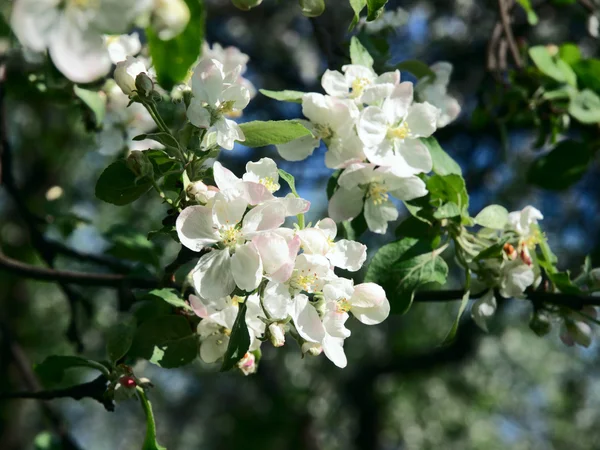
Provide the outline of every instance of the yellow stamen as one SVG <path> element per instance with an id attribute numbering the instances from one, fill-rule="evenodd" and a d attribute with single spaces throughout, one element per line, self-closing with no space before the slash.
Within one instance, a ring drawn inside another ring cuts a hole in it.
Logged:
<path id="1" fill-rule="evenodd" d="M 221 242 L 227 247 L 235 247 L 241 239 L 241 230 L 234 226 L 227 226 L 220 230 Z"/>
<path id="2" fill-rule="evenodd" d="M 281 186 L 271 177 L 264 177 L 266 178 L 262 178 L 259 180 L 260 184 L 264 185 L 270 192 L 274 192 L 278 190 Z"/>
<path id="3" fill-rule="evenodd" d="M 390 127 L 387 132 L 387 137 L 391 139 L 404 139 L 409 135 L 410 131 L 410 130 L 408 126 L 405 122 L 400 125 L 401 126 L 394 127 Z"/>
<path id="4" fill-rule="evenodd" d="M 349 300 L 345 298 L 341 298 L 336 301 L 336 308 L 337 312 L 344 313 L 350 311 L 351 307 Z"/>
<path id="5" fill-rule="evenodd" d="M 377 183 L 370 183 L 367 194 L 368 197 L 371 198 L 375 205 L 379 205 L 388 200 L 389 196 L 386 188 L 383 184 Z"/>
<path id="6" fill-rule="evenodd" d="M 371 84 L 370 80 L 369 80 L 365 78 L 356 78 L 352 83 L 351 88 L 351 92 L 350 97 L 352 98 L 356 98 L 360 96 L 363 92 L 365 88 L 366 87 Z"/>

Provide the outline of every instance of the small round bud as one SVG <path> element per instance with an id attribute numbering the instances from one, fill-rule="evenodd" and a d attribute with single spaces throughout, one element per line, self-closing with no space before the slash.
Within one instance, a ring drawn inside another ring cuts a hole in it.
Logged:
<path id="1" fill-rule="evenodd" d="M 316 343 L 308 342 L 304 342 L 302 345 L 302 351 L 304 354 L 308 354 L 313 356 L 317 356 L 322 353 L 322 347 L 320 344 Z"/>
<path id="2" fill-rule="evenodd" d="M 146 73 L 141 73 L 136 76 L 135 82 L 135 86 L 137 91 L 140 96 L 145 97 L 149 97 L 154 90 L 154 83 Z"/>
<path id="3" fill-rule="evenodd" d="M 128 157 L 126 163 L 129 169 L 138 177 L 146 177 L 153 178 L 153 166 L 151 162 L 147 156 L 143 151 L 132 151 Z"/>
<path id="4" fill-rule="evenodd" d="M 302 10 L 302 14 L 307 17 L 315 17 L 319 16 L 324 13 L 325 8 L 325 4 L 324 0 L 299 0 L 299 3 Z"/>
<path id="5" fill-rule="evenodd" d="M 548 312 L 542 310 L 538 310 L 533 315 L 530 320 L 529 326 L 532 331 L 538 336 L 542 337 L 548 334 L 551 330 L 552 325 L 550 316 Z"/>
<path id="6" fill-rule="evenodd" d="M 253 353 L 247 352 L 241 360 L 237 364 L 238 368 L 242 371 L 244 375 L 249 375 L 255 373 L 257 369 L 256 359 Z"/>
<path id="7" fill-rule="evenodd" d="M 246 11 L 250 9 L 260 5 L 262 2 L 262 0 L 232 0 L 232 4 L 239 9 Z"/>
<path id="8" fill-rule="evenodd" d="M 548 44 L 550 45 L 546 45 L 546 48 L 548 52 L 549 52 L 551 56 L 555 56 L 558 55 L 559 49 L 556 45 L 552 44 Z"/>
<path id="9" fill-rule="evenodd" d="M 209 199 L 208 195 L 209 189 L 208 191 L 208 186 L 201 181 L 195 181 L 197 182 L 192 182 L 186 187 L 186 192 L 189 198 L 194 200 L 200 203 L 207 203 L 208 199 Z"/>
<path id="10" fill-rule="evenodd" d="M 128 388 L 133 388 L 137 385 L 136 381 L 133 377 L 129 376 L 124 376 L 119 379 L 119 382 L 123 387 Z"/>
<path id="11" fill-rule="evenodd" d="M 274 347 L 280 347 L 284 345 L 285 341 L 285 331 L 282 324 L 277 323 L 273 323 L 268 326 L 270 340 Z"/>
<path id="12" fill-rule="evenodd" d="M 127 57 L 127 60 L 117 63 L 114 73 L 114 79 L 117 84 L 126 95 L 130 96 L 136 90 L 136 77 L 141 73 L 146 73 L 146 65 L 140 60 L 133 57 Z"/>

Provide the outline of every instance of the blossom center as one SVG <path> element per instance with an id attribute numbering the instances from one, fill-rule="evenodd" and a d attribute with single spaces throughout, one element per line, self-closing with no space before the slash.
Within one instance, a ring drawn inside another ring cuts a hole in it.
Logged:
<path id="1" fill-rule="evenodd" d="M 367 195 L 375 203 L 373 204 L 379 205 L 388 200 L 389 196 L 387 192 L 388 192 L 384 184 L 374 182 L 374 183 L 369 184 Z"/>
<path id="2" fill-rule="evenodd" d="M 224 246 L 230 248 L 235 248 L 238 243 L 243 239 L 242 236 L 241 230 L 235 226 L 225 226 L 220 231 L 221 241 Z"/>
<path id="3" fill-rule="evenodd" d="M 276 191 L 280 188 L 280 185 L 275 181 L 273 177 L 264 177 L 259 180 L 259 183 L 265 186 L 272 193 Z"/>
<path id="4" fill-rule="evenodd" d="M 390 127 L 387 132 L 387 137 L 391 139 L 404 139 L 409 135 L 410 131 L 410 130 L 408 126 L 405 122 L 400 125 L 396 127 Z"/>
<path id="5" fill-rule="evenodd" d="M 371 83 L 369 79 L 362 77 L 357 77 L 352 83 L 351 88 L 351 92 L 350 97 L 352 98 L 356 98 L 360 96 L 363 92 L 366 86 L 367 87 Z"/>
<path id="6" fill-rule="evenodd" d="M 340 313 L 346 313 L 351 310 L 351 305 L 348 299 L 346 298 L 341 298 L 336 301 L 336 311 Z"/>
<path id="7" fill-rule="evenodd" d="M 289 282 L 290 287 L 296 290 L 305 291 L 310 291 L 317 281 L 318 277 L 316 273 L 308 273 L 304 270 L 299 271 L 301 272 L 296 272 L 291 278 Z"/>
<path id="8" fill-rule="evenodd" d="M 327 125 L 315 124 L 316 134 L 322 139 L 327 139 L 331 137 L 332 137 L 333 133 L 332 129 Z"/>

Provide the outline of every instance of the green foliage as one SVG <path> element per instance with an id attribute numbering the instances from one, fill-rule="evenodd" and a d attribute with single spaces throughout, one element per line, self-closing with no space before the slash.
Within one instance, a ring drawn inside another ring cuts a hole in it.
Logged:
<path id="1" fill-rule="evenodd" d="M 155 245 L 148 240 L 146 236 L 133 230 L 130 226 L 122 225 L 114 225 L 104 236 L 111 244 L 106 253 L 117 258 L 121 258 L 127 260 L 141 262 L 155 267 L 159 267 L 159 253 Z"/>
<path id="2" fill-rule="evenodd" d="M 231 331 L 228 347 L 223 358 L 223 362 L 221 367 L 221 371 L 227 371 L 231 369 L 244 357 L 250 346 L 250 337 L 245 318 L 246 316 L 247 305 L 245 302 L 240 304 L 237 316 Z"/>
<path id="3" fill-rule="evenodd" d="M 593 91 L 586 89 L 576 93 L 572 98 L 569 104 L 568 110 L 570 115 L 580 122 L 586 124 L 592 124 L 600 122 L 600 98 Z"/>
<path id="4" fill-rule="evenodd" d="M 200 55 L 205 27 L 205 10 L 203 0 L 185 0 L 190 12 L 190 20 L 186 27 L 180 34 L 169 40 L 161 40 L 151 27 L 146 29 L 150 54 L 157 76 L 159 84 L 169 91 L 174 85 L 183 81 L 187 76 L 190 68 Z"/>
<path id="5" fill-rule="evenodd" d="M 60 383 L 64 377 L 66 371 L 70 369 L 79 367 L 92 368 L 100 371 L 102 367 L 99 363 L 77 356 L 63 356 L 53 355 L 48 357 L 41 363 L 35 366 L 35 371 L 42 381 L 50 385 Z"/>
<path id="6" fill-rule="evenodd" d="M 269 145 L 283 144 L 304 136 L 310 135 L 312 133 L 300 123 L 292 120 L 285 120 L 281 121 L 254 121 L 240 124 L 240 127 L 244 133 L 246 139 L 241 143 L 248 147 L 263 147 Z"/>
<path id="7" fill-rule="evenodd" d="M 441 258 L 440 254 L 443 248 L 431 251 L 431 241 L 407 237 L 383 246 L 378 251 L 373 258 L 368 268 L 365 281 L 380 284 L 384 289 L 391 304 L 393 312 L 404 314 L 410 309 L 416 289 L 430 283 L 445 284 L 448 273 L 448 267 L 445 261 Z"/>
<path id="8" fill-rule="evenodd" d="M 164 368 L 174 368 L 188 364 L 195 360 L 198 350 L 198 338 L 192 330 L 189 322 L 182 316 L 169 315 L 152 318 L 142 323 L 137 330 L 130 351 L 131 356 L 146 359 L 152 363 Z"/>
<path id="9" fill-rule="evenodd" d="M 107 167 L 102 173 L 96 184 L 95 193 L 96 197 L 108 203 L 120 206 L 126 205 L 138 199 L 152 187 L 151 179 L 145 178 L 136 181 L 136 176 L 127 166 L 125 160 L 118 160 Z"/>
<path id="10" fill-rule="evenodd" d="M 415 76 L 418 80 L 425 77 L 431 77 L 431 79 L 435 79 L 435 73 L 431 70 L 429 66 L 422 62 L 417 60 L 406 60 L 396 64 L 395 69 L 402 71 L 408 72 Z"/>
<path id="11" fill-rule="evenodd" d="M 388 0 L 367 0 L 368 15 L 367 18 L 368 21 L 372 21 L 378 18 L 383 12 L 386 4 Z"/>
<path id="12" fill-rule="evenodd" d="M 537 25 L 539 19 L 532 6 L 530 0 L 517 0 L 517 1 L 525 11 L 527 15 L 527 19 L 529 24 L 533 26 Z"/>
<path id="13" fill-rule="evenodd" d="M 295 183 L 295 178 L 290 174 L 282 169 L 278 169 L 279 176 L 287 183 L 290 188 L 291 192 L 297 197 L 299 197 L 299 196 L 296 190 Z"/>
<path id="14" fill-rule="evenodd" d="M 355 36 L 351 38 L 350 47 L 350 56 L 352 64 L 361 65 L 367 67 L 373 67 L 373 59 L 366 48 L 362 45 L 359 39 Z"/>
<path id="15" fill-rule="evenodd" d="M 106 346 L 107 354 L 111 362 L 115 363 L 127 354 L 133 342 L 134 335 L 136 330 L 136 325 L 134 319 L 123 321 L 116 324 L 109 329 L 106 338 Z"/>
<path id="16" fill-rule="evenodd" d="M 593 152 L 586 144 L 573 140 L 566 140 L 561 142 L 553 149 L 548 153 L 536 159 L 530 168 L 528 174 L 528 181 L 531 183 L 543 188 L 553 190 L 562 190 L 567 188 L 579 180 L 584 174 L 592 159 Z"/>
<path id="17" fill-rule="evenodd" d="M 577 79 L 575 73 L 567 63 L 558 57 L 554 56 L 546 46 L 534 46 L 529 49 L 529 55 L 539 70 L 546 75 L 555 80 L 562 83 L 566 83 L 574 87 L 577 87 Z"/>
<path id="18" fill-rule="evenodd" d="M 297 103 L 302 103 L 302 98 L 305 94 L 304 92 L 291 90 L 276 91 L 261 89 L 258 91 L 267 97 L 280 101 L 283 101 Z"/>
<path id="19" fill-rule="evenodd" d="M 325 8 L 325 0 L 299 0 L 299 4 L 301 8 L 302 14 L 307 17 L 318 17 L 324 12 Z"/>
<path id="20" fill-rule="evenodd" d="M 427 138 L 421 138 L 421 140 L 427 147 L 431 156 L 433 164 L 433 172 L 438 175 L 442 176 L 447 175 L 454 174 L 462 176 L 462 172 L 461 168 L 456 161 L 449 156 L 441 147 L 438 142 L 434 137 L 429 137 Z"/>
<path id="21" fill-rule="evenodd" d="M 551 272 L 547 274 L 552 283 L 563 293 L 568 294 L 577 295 L 581 294 L 581 290 L 576 286 L 570 278 L 570 274 L 567 270 L 567 272 Z"/>
<path id="22" fill-rule="evenodd" d="M 86 106 L 92 114 L 97 128 L 101 128 L 106 112 L 106 107 L 107 99 L 105 93 L 81 88 L 74 84 L 73 89 L 75 94 Z"/>
<path id="23" fill-rule="evenodd" d="M 469 289 L 467 289 L 461 300 L 461 301 L 457 315 L 450 330 L 444 339 L 442 345 L 447 345 L 453 341 L 457 333 L 461 318 L 468 304 L 470 297 L 470 293 Z"/>
<path id="24" fill-rule="evenodd" d="M 497 205 L 489 205 L 477 214 L 474 219 L 475 223 L 484 227 L 501 230 L 505 228 L 508 220 L 508 211 L 503 206 Z"/>
<path id="25" fill-rule="evenodd" d="M 180 297 L 176 290 L 169 288 L 164 288 L 160 289 L 154 289 L 147 294 L 161 299 L 168 303 L 177 308 L 181 308 L 185 310 L 192 311 L 192 309 L 188 303 Z"/>
<path id="26" fill-rule="evenodd" d="M 446 176 L 434 175 L 428 179 L 426 183 L 431 197 L 431 202 L 435 207 L 439 208 L 446 203 L 453 203 L 457 206 L 460 213 L 468 216 L 468 211 L 469 199 L 464 180 L 462 176 L 455 174 L 445 175 Z"/>
<path id="27" fill-rule="evenodd" d="M 134 141 L 141 141 L 147 139 L 153 140 L 161 144 L 166 147 L 166 151 L 172 156 L 177 156 L 180 151 L 180 146 L 177 140 L 173 136 L 168 133 L 164 132 L 158 132 L 154 133 L 142 134 L 133 138 Z"/>
<path id="28" fill-rule="evenodd" d="M 351 30 L 355 27 L 359 20 L 362 11 L 367 5 L 367 0 L 350 0 L 350 4 L 354 12 L 354 17 L 349 28 Z"/>

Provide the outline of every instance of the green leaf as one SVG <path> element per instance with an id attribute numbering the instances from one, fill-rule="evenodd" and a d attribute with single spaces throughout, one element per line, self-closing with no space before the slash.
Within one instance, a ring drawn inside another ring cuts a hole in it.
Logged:
<path id="1" fill-rule="evenodd" d="M 431 176 L 426 182 L 429 193 L 433 202 L 437 201 L 443 203 L 452 202 L 456 204 L 463 213 L 467 212 L 469 203 L 469 199 L 464 179 L 459 175 L 452 174 L 444 176 L 436 175 Z"/>
<path id="2" fill-rule="evenodd" d="M 125 225 L 115 225 L 103 235 L 111 244 L 106 253 L 117 258 L 133 261 L 137 261 L 157 267 L 159 266 L 159 252 L 155 244 L 149 241 L 145 235 L 137 232 L 129 226 Z"/>
<path id="3" fill-rule="evenodd" d="M 269 145 L 283 144 L 304 136 L 310 135 L 312 133 L 300 123 L 292 120 L 285 120 L 281 121 L 255 121 L 239 124 L 245 136 L 245 140 L 239 142 L 248 147 L 263 147 Z"/>
<path id="4" fill-rule="evenodd" d="M 374 61 L 366 48 L 364 47 L 356 36 L 352 36 L 350 44 L 350 56 L 352 64 L 365 66 L 366 67 L 372 67 Z"/>
<path id="5" fill-rule="evenodd" d="M 198 338 L 192 331 L 189 323 L 184 316 L 168 315 L 153 318 L 141 324 L 137 329 L 132 346 L 130 350 L 130 355 L 146 359 L 152 363 L 164 368 L 176 368 L 190 363 L 195 360 L 198 350 Z"/>
<path id="6" fill-rule="evenodd" d="M 350 4 L 354 12 L 354 17 L 352 22 L 349 28 L 349 30 L 351 30 L 355 27 L 358 22 L 360 18 L 360 15 L 362 11 L 366 6 L 367 4 L 367 0 L 350 0 Z"/>
<path id="7" fill-rule="evenodd" d="M 144 153 L 148 158 L 153 165 L 154 173 L 158 178 L 160 178 L 171 172 L 176 171 L 181 172 L 181 167 L 179 161 L 169 156 L 168 154 L 161 150 L 155 149 L 151 150 L 145 150 Z"/>
<path id="8" fill-rule="evenodd" d="M 564 82 L 576 87 L 576 75 L 568 64 L 560 59 L 555 59 L 546 46 L 534 46 L 529 49 L 529 55 L 539 70 L 546 75 L 560 82 Z"/>
<path id="9" fill-rule="evenodd" d="M 436 75 L 426 64 L 420 61 L 416 60 L 406 60 L 399 63 L 395 66 L 395 69 L 408 72 L 415 76 L 418 80 L 425 77 L 431 77 L 431 79 L 435 79 Z"/>
<path id="10" fill-rule="evenodd" d="M 539 19 L 532 6 L 530 0 L 517 0 L 517 1 L 525 11 L 527 15 L 527 19 L 529 24 L 533 26 L 537 25 Z"/>
<path id="11" fill-rule="evenodd" d="M 479 261 L 489 259 L 493 259 L 497 258 L 502 257 L 503 250 L 504 244 L 509 240 L 508 236 L 501 239 L 501 240 L 487 248 L 478 253 L 473 259 L 473 261 Z"/>
<path id="12" fill-rule="evenodd" d="M 46 383 L 51 384 L 56 384 L 61 382 L 64 377 L 65 372 L 70 369 L 78 367 L 92 368 L 100 371 L 100 363 L 76 356 L 65 356 L 53 355 L 48 357 L 41 363 L 35 366 L 35 371 L 40 378 Z"/>
<path id="13" fill-rule="evenodd" d="M 138 135 L 133 138 L 134 141 L 141 141 L 147 139 L 153 140 L 165 146 L 165 147 L 179 149 L 179 144 L 175 138 L 171 134 L 164 132 L 157 132 L 155 133 L 151 133 Z"/>
<path id="14" fill-rule="evenodd" d="M 593 91 L 586 89 L 579 92 L 574 95 L 569 104 L 568 110 L 570 115 L 580 122 L 586 124 L 592 124 L 600 122 L 600 98 Z"/>
<path id="15" fill-rule="evenodd" d="M 290 174 L 282 169 L 278 169 L 279 176 L 287 183 L 290 188 L 292 193 L 297 197 L 299 197 L 299 196 L 296 190 L 295 183 L 295 178 Z"/>
<path id="16" fill-rule="evenodd" d="M 185 29 L 177 36 L 169 40 L 161 40 L 151 27 L 145 29 L 153 65 L 156 71 L 159 84 L 166 90 L 170 90 L 174 85 L 183 81 L 188 76 L 188 72 L 192 65 L 196 62 L 200 55 L 205 28 L 205 8 L 202 0 L 185 0 L 190 12 L 190 19 Z"/>
<path id="17" fill-rule="evenodd" d="M 192 311 L 192 309 L 188 303 L 180 297 L 176 290 L 168 288 L 161 289 L 155 289 L 149 292 L 149 295 L 157 297 L 178 308 L 182 308 L 189 311 Z"/>
<path id="18" fill-rule="evenodd" d="M 433 226 L 422 221 L 414 216 L 410 216 L 400 223 L 400 224 L 395 231 L 395 236 L 398 238 L 410 237 L 422 239 L 437 240 L 435 238 L 439 237 L 440 231 L 439 225 Z"/>
<path id="19" fill-rule="evenodd" d="M 559 48 L 559 57 L 568 64 L 572 66 L 576 63 L 581 60 L 581 53 L 577 45 L 570 43 L 564 43 Z"/>
<path id="20" fill-rule="evenodd" d="M 429 137 L 427 138 L 421 138 L 421 140 L 427 147 L 430 153 L 433 163 L 433 172 L 439 175 L 449 175 L 451 174 L 462 175 L 462 170 L 458 163 L 454 160 L 442 149 L 437 140 L 433 137 Z"/>
<path id="21" fill-rule="evenodd" d="M 451 218 L 461 216 L 461 209 L 455 202 L 449 202 L 436 209 L 433 215 L 438 220 L 447 218 Z"/>
<path id="22" fill-rule="evenodd" d="M 106 105 L 107 101 L 106 94 L 100 91 L 94 91 L 81 88 L 75 84 L 73 88 L 75 95 L 87 106 L 94 116 L 95 121 L 97 128 L 101 127 L 106 113 Z"/>
<path id="23" fill-rule="evenodd" d="M 280 101 L 282 101 L 298 103 L 302 103 L 302 99 L 305 94 L 305 92 L 291 90 L 275 91 L 263 89 L 260 89 L 259 92 L 268 97 Z"/>
<path id="24" fill-rule="evenodd" d="M 386 4 L 388 0 L 367 0 L 368 14 L 367 21 L 372 21 L 377 19 L 383 12 Z"/>
<path id="25" fill-rule="evenodd" d="M 441 345 L 447 345 L 453 341 L 457 333 L 461 318 L 468 304 L 470 296 L 470 292 L 471 291 L 467 290 L 461 299 L 461 303 L 456 317 L 450 330 L 444 339 Z"/>
<path id="26" fill-rule="evenodd" d="M 106 340 L 107 341 L 106 348 L 109 359 L 114 363 L 126 355 L 132 345 L 136 327 L 135 320 L 132 319 L 118 323 L 109 329 Z"/>
<path id="27" fill-rule="evenodd" d="M 543 155 L 534 161 L 528 172 L 528 180 L 529 182 L 545 189 L 556 190 L 561 190 L 567 188 L 579 180 L 585 173 L 592 159 L 593 154 L 589 147 L 580 142 L 572 140 L 566 140 L 561 142 L 547 154 Z"/>
<path id="28" fill-rule="evenodd" d="M 562 293 L 576 295 L 581 294 L 581 290 L 574 284 L 570 278 L 570 274 L 567 270 L 567 272 L 563 272 L 547 273 L 548 277 L 552 282 Z"/>
<path id="29" fill-rule="evenodd" d="M 152 186 L 151 180 L 144 178 L 136 181 L 136 176 L 127 166 L 125 160 L 118 160 L 107 167 L 102 173 L 96 184 L 95 191 L 96 197 L 108 203 L 120 206 L 128 204 L 138 199 L 149 190 Z"/>
<path id="30" fill-rule="evenodd" d="M 245 318 L 246 314 L 247 305 L 245 302 L 240 304 L 237 316 L 232 329 L 228 346 L 222 362 L 221 371 L 227 371 L 233 368 L 244 356 L 248 350 L 250 345 L 250 337 Z"/>
<path id="31" fill-rule="evenodd" d="M 412 303 L 415 291 L 420 287 L 429 283 L 445 284 L 448 273 L 448 267 L 444 260 L 439 256 L 443 248 L 431 251 L 431 241 L 412 238 L 405 238 L 381 247 L 373 258 L 369 266 L 364 281 L 377 283 L 383 287 L 394 311 L 402 314 L 408 311 Z"/>
<path id="32" fill-rule="evenodd" d="M 503 206 L 497 205 L 489 205 L 477 214 L 474 219 L 475 223 L 484 227 L 501 230 L 504 229 L 506 224 L 508 220 L 508 211 Z"/>
<path id="33" fill-rule="evenodd" d="M 584 60 L 579 60 L 573 64 L 573 68 L 582 87 L 588 88 L 595 92 L 600 92 L 600 60 L 592 58 Z"/>

